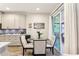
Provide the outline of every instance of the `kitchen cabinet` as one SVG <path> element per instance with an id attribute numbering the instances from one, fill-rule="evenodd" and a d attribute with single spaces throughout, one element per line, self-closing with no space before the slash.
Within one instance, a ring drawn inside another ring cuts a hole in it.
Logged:
<path id="1" fill-rule="evenodd" d="M 17 28 L 25 28 L 25 24 L 26 20 L 25 19 L 25 15 L 15 15 L 14 24 L 16 29 Z"/>
<path id="2" fill-rule="evenodd" d="M 7 34 L 5 35 L 0 35 L 0 42 L 11 42 L 10 45 L 10 46 L 14 46 L 21 45 L 20 40 L 20 35 L 18 34 L 13 35 L 15 34 L 11 35 L 13 34 Z"/>
<path id="3" fill-rule="evenodd" d="M 14 28 L 14 15 L 8 14 L 4 14 L 2 17 L 2 28 Z"/>
<path id="4" fill-rule="evenodd" d="M 20 16 L 19 15 L 15 15 L 14 20 L 14 28 L 19 28 Z"/>
<path id="5" fill-rule="evenodd" d="M 0 35 L 0 42 L 2 42 L 7 41 L 5 39 L 5 35 Z"/>
<path id="6" fill-rule="evenodd" d="M 26 17 L 27 16 L 21 16 L 20 14 L 19 26 L 21 28 L 26 28 L 26 19 L 25 21 Z"/>
<path id="7" fill-rule="evenodd" d="M 6 28 L 10 29 L 15 28 L 25 28 L 25 24 L 26 20 L 25 17 L 26 19 L 25 15 L 15 14 L 4 14 L 2 17 L 2 28 Z"/>

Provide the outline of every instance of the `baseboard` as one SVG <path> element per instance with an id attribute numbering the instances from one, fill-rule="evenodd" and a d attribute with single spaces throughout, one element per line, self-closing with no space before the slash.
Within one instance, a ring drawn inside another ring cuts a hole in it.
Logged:
<path id="1" fill-rule="evenodd" d="M 8 47 L 23 47 L 20 45 L 8 45 Z"/>
<path id="2" fill-rule="evenodd" d="M 33 56 L 46 56 L 46 54 L 33 54 Z"/>

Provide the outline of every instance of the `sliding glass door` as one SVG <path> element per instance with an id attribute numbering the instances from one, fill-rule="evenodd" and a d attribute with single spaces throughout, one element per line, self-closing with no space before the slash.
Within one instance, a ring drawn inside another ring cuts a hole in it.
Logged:
<path id="1" fill-rule="evenodd" d="M 52 20 L 53 19 L 52 25 L 53 23 L 53 27 L 52 28 L 53 30 L 54 42 L 55 40 L 54 44 L 54 48 L 61 53 L 63 53 L 64 40 L 64 16 L 63 12 L 64 14 L 63 10 L 58 13 L 54 15 L 53 16 Z"/>
<path id="2" fill-rule="evenodd" d="M 60 50 L 60 13 L 54 16 L 53 17 L 53 31 L 55 43 L 54 46 L 59 52 Z"/>
<path id="3" fill-rule="evenodd" d="M 65 52 L 64 51 L 64 11 L 62 9 L 61 13 L 61 17 L 60 21 L 61 25 L 60 23 L 61 28 L 61 32 L 60 30 L 61 33 L 60 32 L 61 35 L 61 42 L 60 40 L 61 44 L 61 53 Z"/>

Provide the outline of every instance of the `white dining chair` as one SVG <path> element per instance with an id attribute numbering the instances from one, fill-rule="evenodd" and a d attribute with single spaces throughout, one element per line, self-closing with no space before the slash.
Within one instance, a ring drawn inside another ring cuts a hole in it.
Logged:
<path id="1" fill-rule="evenodd" d="M 21 43 L 23 50 L 23 57 L 25 54 L 25 50 L 28 49 L 33 49 L 33 44 L 31 43 L 27 43 L 27 42 L 24 35 L 23 34 L 20 38 Z"/>
<path id="2" fill-rule="evenodd" d="M 34 40 L 33 43 L 34 47 L 33 51 L 33 55 L 38 56 L 42 56 L 46 55 L 46 47 L 47 43 L 46 40 Z"/>

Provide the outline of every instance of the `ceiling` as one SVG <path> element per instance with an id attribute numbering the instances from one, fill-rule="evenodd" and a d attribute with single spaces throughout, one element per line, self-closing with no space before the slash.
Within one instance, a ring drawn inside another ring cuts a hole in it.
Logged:
<path id="1" fill-rule="evenodd" d="M 9 12 L 20 12 L 33 13 L 50 13 L 61 3 L 0 3 L 0 11 Z M 40 8 L 41 9 L 37 11 L 36 8 Z M 7 8 L 10 8 L 10 10 L 5 9 Z"/>

